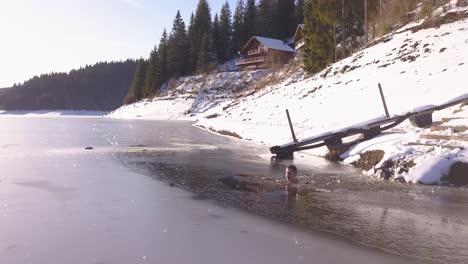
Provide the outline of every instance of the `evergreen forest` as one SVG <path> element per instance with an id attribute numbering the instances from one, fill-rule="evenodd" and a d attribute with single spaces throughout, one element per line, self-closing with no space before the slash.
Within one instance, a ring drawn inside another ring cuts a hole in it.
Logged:
<path id="1" fill-rule="evenodd" d="M 9 110 L 90 110 L 107 111 L 115 109 L 122 105 L 122 102 L 134 77 L 134 73 L 137 66 L 138 62 L 133 60 L 128 60 L 121 62 L 102 62 L 65 73 L 52 73 L 34 77 L 21 84 L 15 84 L 12 88 L 4 89 L 0 89 L 0 109 Z"/>

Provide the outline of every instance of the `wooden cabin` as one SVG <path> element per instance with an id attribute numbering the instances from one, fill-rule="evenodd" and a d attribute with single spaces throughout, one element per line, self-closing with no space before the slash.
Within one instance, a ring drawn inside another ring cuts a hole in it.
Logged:
<path id="1" fill-rule="evenodd" d="M 293 39 L 294 43 L 295 51 L 299 53 L 303 52 L 305 48 L 304 33 L 304 24 L 299 24 L 297 28 Z"/>
<path id="2" fill-rule="evenodd" d="M 241 54 L 242 58 L 237 60 L 236 65 L 238 67 L 242 70 L 249 70 L 270 68 L 276 66 L 280 66 L 286 64 L 290 59 L 294 57 L 295 50 L 289 46 L 281 40 L 257 36 L 253 36 L 241 50 L 239 53 Z"/>

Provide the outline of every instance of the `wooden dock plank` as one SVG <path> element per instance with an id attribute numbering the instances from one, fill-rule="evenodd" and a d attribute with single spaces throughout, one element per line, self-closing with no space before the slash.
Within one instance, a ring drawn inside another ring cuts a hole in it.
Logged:
<path id="1" fill-rule="evenodd" d="M 419 137 L 423 139 L 443 140 L 451 140 L 464 141 L 468 141 L 468 135 L 446 135 L 428 134 L 419 135 L 421 136 Z"/>
<path id="2" fill-rule="evenodd" d="M 440 147 L 452 150 L 457 149 L 465 149 L 464 147 L 451 145 L 441 144 L 424 143 L 410 142 L 409 142 L 405 145 L 412 146 L 419 146 L 436 147 Z"/>
<path id="3" fill-rule="evenodd" d="M 451 129 L 455 132 L 463 132 L 468 131 L 468 126 L 454 126 L 440 125 L 442 126 L 437 126 L 431 127 L 431 131 L 442 131 L 446 130 Z"/>

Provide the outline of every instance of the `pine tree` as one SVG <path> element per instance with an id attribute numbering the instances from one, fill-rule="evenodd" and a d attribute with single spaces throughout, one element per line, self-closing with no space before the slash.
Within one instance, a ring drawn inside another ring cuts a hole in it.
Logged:
<path id="1" fill-rule="evenodd" d="M 148 97 L 159 94 L 159 89 L 161 82 L 160 69 L 159 56 L 158 52 L 157 47 L 155 47 L 150 54 L 150 57 L 147 64 L 146 70 L 145 77 L 141 93 L 141 97 L 145 98 Z"/>
<path id="2" fill-rule="evenodd" d="M 277 19 L 276 17 L 277 13 L 277 0 L 260 0 L 258 7 L 258 17 L 256 25 L 256 31 L 257 35 L 262 36 L 273 38 L 277 38 L 279 35 Z"/>
<path id="3" fill-rule="evenodd" d="M 194 45 L 194 50 L 197 54 L 196 61 L 196 69 L 204 71 L 208 68 L 208 65 L 216 61 L 216 50 L 213 41 L 212 28 L 212 24 L 210 12 L 210 8 L 206 0 L 199 0 L 197 8 L 194 19 L 193 30 L 193 37 L 191 45 Z"/>
<path id="4" fill-rule="evenodd" d="M 357 37 L 364 35 L 364 5 L 365 1 L 361 0 L 317 0 L 317 13 L 322 23 L 325 23 L 331 26 L 336 26 L 336 37 L 335 42 L 337 43 L 341 42 L 341 57 L 343 58 L 350 54 L 349 47 L 353 48 L 357 48 L 359 44 Z M 378 13 L 379 1 L 372 1 L 368 0 L 367 5 L 370 21 L 376 18 Z"/>
<path id="5" fill-rule="evenodd" d="M 317 73 L 326 67 L 329 63 L 333 62 L 334 58 L 333 32 L 333 28 L 324 21 L 324 15 L 318 11 L 325 9 L 322 4 L 326 4 L 327 0 L 307 0 L 305 6 L 305 43 L 304 66 L 305 70 L 309 73 Z"/>
<path id="6" fill-rule="evenodd" d="M 220 46 L 223 51 L 218 54 L 218 60 L 222 63 L 228 60 L 234 55 L 232 52 L 233 49 L 231 45 L 232 28 L 231 17 L 231 12 L 230 7 L 228 2 L 226 1 L 221 10 L 220 17 L 220 23 L 219 38 Z"/>
<path id="7" fill-rule="evenodd" d="M 242 34 L 243 29 L 244 19 L 244 11 L 245 9 L 243 0 L 238 0 L 233 19 L 233 26 L 231 43 L 232 49 L 231 53 L 233 54 L 237 54 L 237 52 L 241 49 L 244 44 L 243 42 L 242 44 L 243 32 Z"/>
<path id="8" fill-rule="evenodd" d="M 179 11 L 178 10 L 175 19 L 174 17 L 173 26 L 169 37 L 168 44 L 168 55 L 167 63 L 168 73 L 169 77 L 179 77 L 184 75 L 188 73 L 188 69 L 186 61 L 189 55 L 189 49 L 186 31 L 184 22 L 182 19 Z"/>
<path id="9" fill-rule="evenodd" d="M 343 0 L 315 0 L 314 3 L 314 14 L 319 21 L 324 24 L 334 24 L 339 22 L 341 15 L 341 1 Z"/>
<path id="10" fill-rule="evenodd" d="M 304 22 L 304 0 L 297 0 L 295 10 L 294 12 L 295 20 L 296 25 L 303 24 Z"/>
<path id="11" fill-rule="evenodd" d="M 220 58 L 223 51 L 222 42 L 221 44 L 220 35 L 220 24 L 218 15 L 216 12 L 213 22 L 212 35 L 213 41 L 215 48 L 217 56 L 217 58 Z"/>
<path id="12" fill-rule="evenodd" d="M 213 70 L 216 65 L 217 59 L 216 54 L 216 50 L 213 42 L 213 38 L 209 36 L 206 32 L 202 37 L 201 47 L 198 54 L 197 61 L 197 71 L 200 72 L 207 72 Z"/>
<path id="13" fill-rule="evenodd" d="M 158 49 L 159 67 L 159 72 L 161 84 L 165 83 L 169 78 L 170 77 L 168 71 L 168 38 L 166 29 L 164 29 L 162 35 L 159 45 Z"/>
<path id="14" fill-rule="evenodd" d="M 257 12 L 257 7 L 255 1 L 256 0 L 247 0 L 246 9 L 245 8 L 244 18 L 242 26 L 242 33 L 241 42 L 245 44 L 252 36 L 256 35 Z"/>
<path id="15" fill-rule="evenodd" d="M 295 10 L 295 0 L 278 0 L 278 4 L 276 10 L 276 15 L 278 30 L 277 28 L 278 33 L 277 37 L 284 40 L 292 35 L 294 30 L 296 26 L 294 14 Z"/>
<path id="16" fill-rule="evenodd" d="M 143 93 L 142 89 L 144 85 L 146 72 L 147 70 L 148 62 L 145 60 L 140 60 L 137 67 L 131 86 L 127 95 L 124 100 L 124 104 L 128 104 L 141 100 L 143 97 Z"/>
<path id="17" fill-rule="evenodd" d="M 194 42 L 195 42 L 194 23 L 194 15 L 192 12 L 191 16 L 190 21 L 187 31 L 187 33 L 188 51 L 188 56 L 187 73 L 192 73 L 195 71 L 196 61 L 196 54 Z"/>

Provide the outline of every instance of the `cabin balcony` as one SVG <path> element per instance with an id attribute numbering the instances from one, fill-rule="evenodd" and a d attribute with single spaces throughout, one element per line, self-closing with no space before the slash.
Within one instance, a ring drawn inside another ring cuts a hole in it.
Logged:
<path id="1" fill-rule="evenodd" d="M 262 63 L 266 61 L 267 60 L 267 56 L 258 56 L 256 57 L 252 57 L 238 60 L 236 63 L 237 66 L 252 64 L 258 63 Z"/>
<path id="2" fill-rule="evenodd" d="M 303 39 L 301 39 L 295 43 L 295 50 L 298 50 L 305 46 L 305 40 Z"/>

